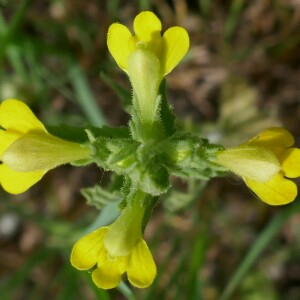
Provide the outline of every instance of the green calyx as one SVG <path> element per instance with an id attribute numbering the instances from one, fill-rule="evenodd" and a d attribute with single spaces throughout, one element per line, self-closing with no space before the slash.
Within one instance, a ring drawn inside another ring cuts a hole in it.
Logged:
<path id="1" fill-rule="evenodd" d="M 109 230 L 104 239 L 104 244 L 106 248 L 112 257 L 125 256 L 131 253 L 132 249 L 136 244 L 138 240 L 142 238 L 142 224 L 145 212 L 145 206 L 144 208 L 141 201 L 144 197 L 144 193 L 139 192 L 134 195 L 132 200 L 122 211 L 120 215 L 115 222 L 111 225 Z"/>
<path id="2" fill-rule="evenodd" d="M 158 96 L 158 91 L 160 83 L 162 79 L 160 67 L 160 62 L 158 58 L 150 51 L 143 48 L 139 48 L 130 55 L 128 65 L 128 73 L 133 89 L 133 105 L 142 123 L 154 123 L 158 116 L 157 112 L 159 108 L 159 104 L 160 100 Z"/>
<path id="3" fill-rule="evenodd" d="M 216 165 L 210 162 L 210 158 L 214 156 L 214 153 L 220 150 L 220 146 L 209 144 L 207 140 L 204 140 L 192 135 L 180 135 L 178 134 L 161 141 L 155 141 L 151 140 L 146 143 L 140 143 L 130 138 L 123 138 L 113 139 L 105 137 L 99 137 L 94 140 L 91 145 L 92 160 L 102 167 L 107 170 L 113 171 L 120 175 L 124 175 L 130 178 L 132 184 L 135 188 L 153 196 L 158 196 L 167 192 L 170 186 L 169 176 L 178 176 L 184 178 L 192 178 L 207 179 L 222 173 L 223 168 Z"/>

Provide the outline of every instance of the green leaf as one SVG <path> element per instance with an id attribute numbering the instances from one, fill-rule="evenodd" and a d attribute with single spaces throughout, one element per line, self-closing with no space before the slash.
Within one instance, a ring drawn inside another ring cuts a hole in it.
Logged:
<path id="1" fill-rule="evenodd" d="M 130 133 L 128 128 L 126 127 L 114 127 L 102 126 L 101 128 L 93 127 L 88 127 L 88 128 L 93 134 L 96 137 L 101 136 L 99 137 L 116 138 L 130 138 Z"/>
<path id="2" fill-rule="evenodd" d="M 121 194 L 115 191 L 108 191 L 104 189 L 100 186 L 98 185 L 93 186 L 95 187 L 85 188 L 81 189 L 81 193 L 85 198 L 87 200 L 87 204 L 95 207 L 100 210 L 101 209 L 110 203 L 115 202 L 121 201 L 122 198 Z"/>
<path id="3" fill-rule="evenodd" d="M 85 130 L 85 128 L 72 126 L 68 125 L 62 124 L 61 125 L 55 126 L 46 126 L 47 131 L 51 134 L 60 138 L 66 140 L 79 143 L 84 143 L 88 141 L 88 136 Z"/>
<path id="4" fill-rule="evenodd" d="M 269 223 L 256 240 L 243 260 L 240 264 L 237 269 L 233 275 L 230 279 L 223 293 L 219 299 L 222 300 L 232 299 L 232 295 L 235 290 L 257 260 L 262 252 L 271 244 L 271 241 L 274 237 L 293 214 L 300 212 L 300 201 L 299 197 L 295 199 L 294 204 L 290 204 L 279 212 Z"/>
<path id="5" fill-rule="evenodd" d="M 165 161 L 166 167 L 171 175 L 186 178 L 194 178 L 207 180 L 212 177 L 215 177 L 224 173 L 224 168 L 217 165 L 213 162 L 214 154 L 224 147 L 210 143 L 205 139 L 200 138 L 197 136 L 189 134 L 176 134 L 171 137 L 166 144 L 165 148 L 169 149 L 168 158 L 170 159 Z"/>
<path id="6" fill-rule="evenodd" d="M 120 127 L 112 128 L 114 127 L 103 126 L 99 128 L 90 126 L 82 127 L 73 126 L 64 124 L 61 124 L 57 126 L 51 126 L 47 125 L 46 128 L 48 132 L 54 135 L 63 139 L 71 141 L 80 143 L 84 143 L 89 141 L 87 130 L 91 133 L 93 137 L 98 138 L 96 137 L 117 138 L 129 138 L 130 136 L 129 129 L 126 127 Z"/>
<path id="7" fill-rule="evenodd" d="M 78 104 L 82 109 L 89 122 L 95 126 L 103 126 L 106 122 L 101 110 L 97 105 L 94 96 L 90 87 L 86 76 L 79 64 L 72 62 L 69 69 L 69 77 L 75 92 L 75 96 Z"/>

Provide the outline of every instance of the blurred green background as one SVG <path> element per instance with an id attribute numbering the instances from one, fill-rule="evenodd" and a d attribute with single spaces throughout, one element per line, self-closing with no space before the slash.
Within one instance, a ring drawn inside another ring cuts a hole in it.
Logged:
<path id="1" fill-rule="evenodd" d="M 191 48 L 184 60 L 168 77 L 169 99 L 178 118 L 178 126 L 207 137 L 212 141 L 229 145 L 240 144 L 263 129 L 272 126 L 284 126 L 294 134 L 298 147 L 300 139 L 300 0 L 200 0 L 196 1 L 178 0 L 169 1 L 151 0 L 97 0 L 0 0 L 0 99 L 17 98 L 26 102 L 44 123 L 51 125 L 67 124 L 79 126 L 108 124 L 112 126 L 126 125 L 129 118 L 120 105 L 124 99 L 120 90 L 131 90 L 125 74 L 119 70 L 107 50 L 106 36 L 109 25 L 117 21 L 131 27 L 135 15 L 142 10 L 151 10 L 159 16 L 165 29 L 176 24 L 185 27 L 190 34 Z M 110 221 L 115 211 L 110 209 L 101 214 L 94 208 L 87 205 L 79 189 L 106 182 L 108 175 L 94 166 L 79 168 L 63 166 L 48 173 L 39 183 L 24 194 L 12 196 L 0 191 L 0 300 L 35 300 L 60 299 L 64 300 L 125 299 L 265 300 L 300 300 L 300 210 L 299 199 L 285 207 L 271 207 L 258 200 L 237 177 L 217 178 L 207 183 L 191 182 L 189 186 L 176 178 L 172 179 L 175 189 L 167 195 L 156 209 L 144 234 L 158 266 L 158 274 L 153 286 L 144 290 L 133 289 L 124 283 L 118 289 L 106 291 L 96 288 L 91 281 L 89 272 L 80 272 L 70 267 L 69 258 L 72 245 L 80 236 L 94 227 Z"/>

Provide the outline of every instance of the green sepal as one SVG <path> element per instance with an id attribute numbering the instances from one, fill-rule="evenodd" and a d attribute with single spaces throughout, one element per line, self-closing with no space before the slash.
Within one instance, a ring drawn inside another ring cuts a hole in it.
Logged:
<path id="1" fill-rule="evenodd" d="M 138 187 L 144 192 L 152 195 L 153 196 L 157 196 L 167 192 L 170 186 L 169 179 L 169 174 L 164 167 L 151 166 L 153 167 L 147 168 L 143 167 L 139 164 L 140 165 L 133 169 L 128 175 L 134 181 L 132 182 L 136 182 Z"/>
<path id="2" fill-rule="evenodd" d="M 135 167 L 131 169 L 128 173 L 128 175 L 134 183 L 138 185 L 138 188 L 144 192 L 153 196 L 157 196 L 162 194 L 166 192 L 170 187 L 169 178 L 169 174 L 164 165 L 168 159 L 168 158 L 165 152 L 167 150 L 164 146 L 164 142 L 159 143 L 155 141 L 139 146 L 136 152 L 136 163 Z"/>
<path id="3" fill-rule="evenodd" d="M 126 175 L 131 179 L 132 185 L 135 185 L 136 190 L 140 190 L 151 195 L 156 196 L 161 194 L 167 191 L 170 185 L 169 180 L 169 175 L 164 165 L 168 158 L 164 152 L 166 150 L 163 146 L 163 142 L 160 143 L 153 141 L 146 144 L 141 144 L 130 139 L 113 139 L 101 137 L 97 137 L 91 144 L 92 159 L 97 165 L 107 170 L 111 170 L 120 175 Z"/>
<path id="4" fill-rule="evenodd" d="M 224 167 L 220 167 L 212 161 L 212 157 L 222 148 L 222 146 L 211 144 L 205 139 L 202 139 L 195 135 L 189 134 L 176 134 L 162 141 L 150 140 L 146 143 L 142 144 L 129 138 L 118 138 L 96 137 L 92 136 L 91 140 L 92 158 L 95 163 L 107 170 L 113 171 L 120 175 L 124 175 L 131 180 L 131 187 L 153 196 L 158 196 L 168 191 L 170 184 L 169 179 L 170 175 L 177 176 L 183 178 L 193 178 L 206 180 L 212 177 L 223 175 L 224 171 Z"/>
<path id="5" fill-rule="evenodd" d="M 159 197 L 154 197 L 151 195 L 145 193 L 138 189 L 137 188 L 137 187 L 128 176 L 124 176 L 124 178 L 123 185 L 121 189 L 121 193 L 123 198 L 122 202 L 120 202 L 119 206 L 121 210 L 125 208 L 127 205 L 131 205 L 131 202 L 135 199 L 140 199 L 140 205 L 145 208 L 145 212 L 142 223 L 142 232 L 144 232 L 146 226 L 151 216 L 153 208 L 156 206 L 159 200 Z"/>
<path id="6" fill-rule="evenodd" d="M 160 117 L 161 97 L 159 94 L 155 100 L 156 106 L 155 105 L 156 117 L 151 122 L 142 120 L 137 110 L 133 109 L 131 115 L 132 117 L 129 123 L 130 132 L 133 139 L 142 143 L 146 143 L 150 140 L 158 140 L 158 141 L 162 140 L 166 137 L 165 130 L 163 123 Z M 132 96 L 135 97 L 135 95 Z"/>
<path id="7" fill-rule="evenodd" d="M 141 145 L 134 151 L 134 156 L 130 156 L 127 160 L 133 163 L 126 169 L 117 169 L 122 172 L 130 179 L 130 192 L 140 190 L 145 193 L 153 196 L 157 196 L 162 194 L 166 192 L 170 187 L 169 178 L 169 174 L 164 166 L 165 159 L 167 159 L 160 150 L 159 144 L 153 144 Z"/>
<path id="8" fill-rule="evenodd" d="M 159 93 L 161 96 L 160 118 L 162 121 L 164 128 L 166 136 L 168 137 L 172 136 L 175 132 L 176 131 L 175 124 L 175 116 L 172 111 L 172 107 L 169 103 L 167 99 L 167 90 L 166 79 L 164 78 L 160 84 Z"/>
<path id="9" fill-rule="evenodd" d="M 136 189 L 133 186 L 131 180 L 128 176 L 123 176 L 123 183 L 121 188 L 121 192 L 122 194 L 124 199 L 130 195 L 135 193 Z"/>
<path id="10" fill-rule="evenodd" d="M 152 215 L 152 212 L 154 208 L 158 203 L 159 201 L 159 197 L 154 197 L 150 195 L 146 194 L 142 202 L 143 207 L 145 207 L 145 212 L 144 217 L 142 223 L 142 231 L 143 233 Z"/>
<path id="11" fill-rule="evenodd" d="M 126 138 L 122 139 L 114 138 L 114 139 L 103 137 L 97 137 L 91 144 L 91 156 L 93 160 L 98 166 L 102 167 L 107 170 L 112 170 L 119 174 L 124 174 L 135 162 L 134 155 L 139 144 L 130 139 Z"/>
<path id="12" fill-rule="evenodd" d="M 106 163 L 114 170 L 119 173 L 128 172 L 128 170 L 135 166 L 136 161 L 134 155 L 138 147 L 138 144 L 129 142 L 127 141 L 125 142 L 123 141 L 119 144 L 125 147 L 124 148 L 114 149 L 115 151 L 111 153 L 111 154 L 108 158 Z"/>
<path id="13" fill-rule="evenodd" d="M 145 122 L 140 116 L 137 111 L 132 110 L 131 112 L 132 118 L 129 124 L 130 129 L 132 137 L 136 140 L 140 142 L 146 142 L 150 140 L 157 140 L 159 141 L 171 136 L 175 133 L 175 117 L 172 111 L 172 106 L 168 102 L 166 95 L 166 81 L 164 78 L 161 83 L 159 88 L 159 92 L 155 101 L 154 109 L 156 113 L 155 119 L 152 120 L 152 122 Z M 136 97 L 134 93 L 132 97 Z"/>
<path id="14" fill-rule="evenodd" d="M 112 139 L 101 137 L 96 139 L 91 143 L 92 151 L 92 159 L 97 165 L 107 170 L 111 170 L 120 175 L 126 175 L 126 178 L 130 178 L 130 193 L 132 193 L 132 189 L 137 190 L 156 196 L 161 194 L 167 191 L 170 185 L 169 180 L 169 175 L 164 165 L 166 158 L 159 143 L 140 144 L 130 139 Z"/>
<path id="15" fill-rule="evenodd" d="M 171 164 L 168 164 L 167 168 L 170 174 L 178 177 L 187 178 L 191 178 L 202 179 L 206 180 L 210 178 L 218 176 L 223 174 L 224 168 L 219 166 L 209 160 L 213 157 L 216 152 L 223 148 L 222 146 L 209 143 L 207 139 L 203 139 L 191 134 L 177 134 L 172 137 L 168 140 L 169 144 L 170 154 L 170 158 Z"/>
<path id="16" fill-rule="evenodd" d="M 131 205 L 131 203 L 134 199 L 135 198 L 137 193 L 140 192 L 138 193 L 142 192 L 138 190 L 136 185 L 134 184 L 133 183 L 130 177 L 126 175 L 124 175 L 123 178 L 123 183 L 121 188 L 120 191 L 122 195 L 122 200 L 119 205 L 121 211 L 122 210 L 128 205 Z"/>

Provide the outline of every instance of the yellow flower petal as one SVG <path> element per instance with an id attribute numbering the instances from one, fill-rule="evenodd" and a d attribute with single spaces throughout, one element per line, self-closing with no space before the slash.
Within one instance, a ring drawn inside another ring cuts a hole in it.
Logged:
<path id="1" fill-rule="evenodd" d="M 108 32 L 107 40 L 108 48 L 111 54 L 112 55 L 119 66 L 121 68 L 126 71 L 128 67 L 128 60 L 130 52 L 129 42 L 131 38 L 132 34 L 131 33 L 127 27 L 121 24 L 115 23 L 110 26 Z"/>
<path id="2" fill-rule="evenodd" d="M 66 163 L 88 158 L 90 150 L 89 150 L 88 146 L 84 146 L 80 144 L 63 140 L 48 133 L 40 131 L 41 132 L 34 132 L 25 134 L 19 138 L 6 149 L 2 156 L 2 161 L 15 171 L 28 172 L 47 169 L 51 169 Z"/>
<path id="3" fill-rule="evenodd" d="M 162 40 L 162 59 L 161 57 L 163 73 L 165 75 L 171 72 L 174 68 L 186 54 L 189 48 L 189 37 L 187 32 L 184 28 L 176 26 L 169 29 L 164 33 Z"/>
<path id="4" fill-rule="evenodd" d="M 2 159 L 3 154 L 11 144 L 19 138 L 22 134 L 20 134 L 14 131 L 8 130 L 1 130 L 0 128 L 0 159 Z"/>
<path id="5" fill-rule="evenodd" d="M 107 251 L 105 251 L 107 255 L 103 258 L 101 254 L 101 258 L 98 263 L 98 267 L 92 274 L 92 278 L 95 284 L 100 288 L 106 289 L 110 289 L 115 287 L 119 285 L 121 278 L 122 275 L 125 271 L 127 264 L 128 257 L 125 257 L 109 258 Z"/>
<path id="6" fill-rule="evenodd" d="M 11 170 L 11 169 L 4 164 L 0 164 L 0 182 L 4 190 L 12 194 L 19 194 L 24 192 L 32 186 L 41 179 L 46 172 L 47 171 L 41 170 L 43 171 L 25 172 L 19 172 Z"/>
<path id="7" fill-rule="evenodd" d="M 135 33 L 134 40 L 136 45 L 132 50 L 136 49 L 137 43 L 142 43 L 144 48 L 145 47 L 159 58 L 161 49 L 161 32 L 162 26 L 160 21 L 157 16 L 153 13 L 149 11 L 145 11 L 138 14 L 134 20 L 133 26 Z M 131 42 L 131 49 L 132 47 L 132 40 Z"/>
<path id="8" fill-rule="evenodd" d="M 155 39 L 160 38 L 160 34 L 162 27 L 161 23 L 157 16 L 153 13 L 149 11 L 144 11 L 139 14 L 135 17 L 133 27 L 134 27 L 134 31 L 139 41 L 142 41 L 147 43 L 152 41 Z"/>
<path id="9" fill-rule="evenodd" d="M 296 148 L 289 148 L 282 152 L 280 156 L 279 155 L 279 159 L 281 163 L 281 167 L 284 172 L 284 176 L 291 178 L 295 178 L 300 176 L 300 149 Z"/>
<path id="10" fill-rule="evenodd" d="M 294 143 L 294 139 L 291 133 L 285 129 L 283 128 L 278 127 L 275 127 L 267 129 L 266 130 L 260 133 L 245 144 L 249 145 L 262 146 L 268 148 L 289 147 L 293 145 Z"/>
<path id="11" fill-rule="evenodd" d="M 127 271 L 128 278 L 131 284 L 139 288 L 145 288 L 151 285 L 156 275 L 156 266 L 151 253 L 145 241 L 142 238 L 133 249 L 129 261 Z"/>
<path id="12" fill-rule="evenodd" d="M 31 130 L 41 130 L 46 132 L 44 125 L 40 122 L 32 112 L 28 106 L 22 102 L 18 100 L 12 99 L 7 99 L 1 103 L 0 108 L 0 125 L 5 129 L 9 129 L 14 130 L 21 133 L 25 133 Z"/>
<path id="13" fill-rule="evenodd" d="M 73 247 L 70 260 L 72 265 L 76 268 L 80 270 L 86 270 L 92 268 L 97 262 L 99 253 L 104 247 L 103 243 L 103 239 L 108 230 L 108 227 L 102 227 L 88 234 L 77 241 Z"/>
<path id="14" fill-rule="evenodd" d="M 295 183 L 290 180 L 284 178 L 282 174 L 279 173 L 272 178 L 272 179 L 265 183 L 260 183 L 255 181 L 249 180 L 245 180 L 247 185 L 261 200 L 271 205 L 282 205 L 287 204 L 293 201 L 297 195 L 297 187 Z"/>
<path id="15" fill-rule="evenodd" d="M 280 171 L 280 164 L 276 156 L 272 152 L 267 149 L 261 147 L 244 145 L 246 146 L 239 146 L 235 148 L 231 148 L 220 152 L 216 154 L 217 163 L 227 168 L 239 176 L 260 182 L 265 182 L 267 181 Z"/>
<path id="16" fill-rule="evenodd" d="M 126 271 L 128 262 L 128 255 L 126 256 L 117 256 L 115 257 L 111 255 L 112 254 L 108 252 L 105 246 L 105 243 L 103 243 L 104 245 L 104 250 L 99 252 L 98 258 L 97 261 L 97 265 L 99 268 L 103 266 L 105 267 L 106 265 L 112 261 L 113 261 L 118 264 L 118 268 L 120 273 L 122 274 Z"/>

